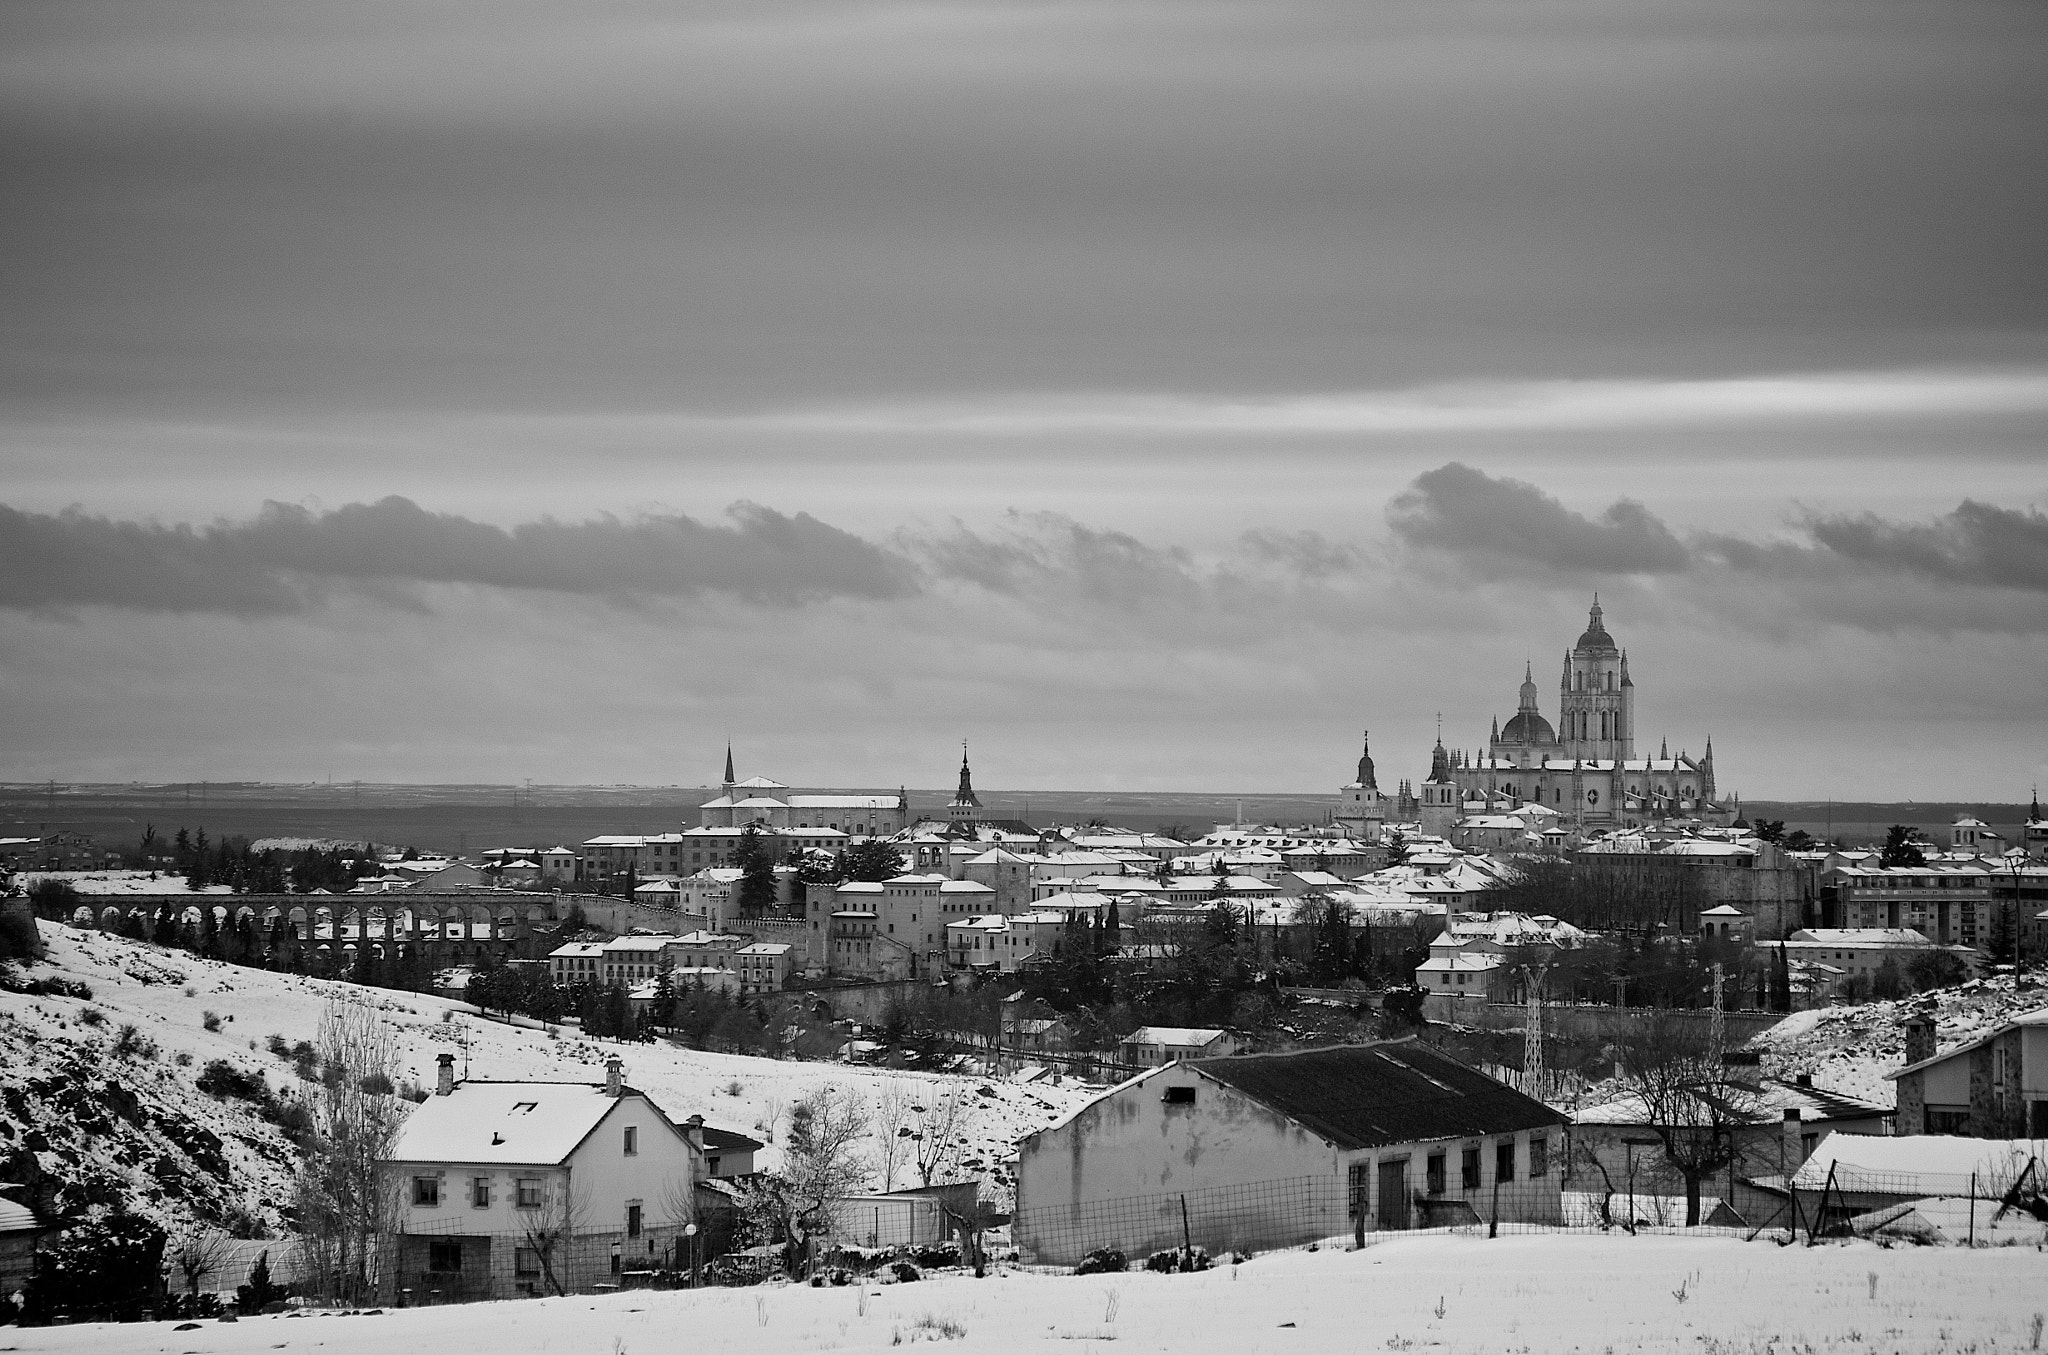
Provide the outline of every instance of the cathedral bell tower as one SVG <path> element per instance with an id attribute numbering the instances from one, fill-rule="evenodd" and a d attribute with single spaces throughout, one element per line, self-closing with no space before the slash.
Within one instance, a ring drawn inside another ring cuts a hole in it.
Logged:
<path id="1" fill-rule="evenodd" d="M 1560 755 L 1579 761 L 1589 760 L 1610 762 L 1633 757 L 1634 687 L 1628 673 L 1626 658 L 1605 629 L 1597 594 L 1590 609 L 1588 627 L 1565 657 L 1561 682 L 1560 719 L 1557 731 Z"/>

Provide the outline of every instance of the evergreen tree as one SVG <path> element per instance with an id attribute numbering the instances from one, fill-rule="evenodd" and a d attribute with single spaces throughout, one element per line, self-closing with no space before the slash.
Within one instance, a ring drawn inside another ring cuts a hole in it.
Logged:
<path id="1" fill-rule="evenodd" d="M 622 983 L 614 983 L 606 991 L 604 997 L 604 1022 L 607 1028 L 606 1033 L 616 1038 L 632 1038 L 637 1031 L 629 994 Z"/>
<path id="2" fill-rule="evenodd" d="M 774 908 L 777 890 L 772 857 L 757 825 L 749 823 L 743 830 L 733 854 L 733 861 L 742 872 L 736 904 L 739 915 L 743 917 L 758 917 Z"/>
<path id="3" fill-rule="evenodd" d="M 1886 838 L 1879 855 L 1879 865 L 1883 867 L 1917 867 L 1925 865 L 1925 855 L 1913 841 L 1913 829 L 1910 825 L 1893 824 L 1887 830 Z"/>
<path id="4" fill-rule="evenodd" d="M 1792 1008 L 1791 980 L 1788 956 L 1782 941 L 1775 950 L 1773 964 L 1773 1010 L 1780 1012 L 1790 1012 Z"/>
<path id="5" fill-rule="evenodd" d="M 176 911 L 169 902 L 165 902 L 158 907 L 152 940 L 160 946 L 173 947 L 178 944 L 179 923 Z"/>
<path id="6" fill-rule="evenodd" d="M 1098 935 L 1098 953 L 1107 956 L 1114 956 L 1119 952 L 1121 945 L 1121 923 L 1117 899 L 1111 897 L 1104 916 L 1103 924 Z"/>

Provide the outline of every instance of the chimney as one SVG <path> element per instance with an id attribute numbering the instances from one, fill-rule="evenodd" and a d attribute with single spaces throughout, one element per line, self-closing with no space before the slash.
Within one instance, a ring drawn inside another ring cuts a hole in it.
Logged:
<path id="1" fill-rule="evenodd" d="M 622 1059 L 614 1055 L 605 1062 L 606 1074 L 605 1095 L 616 1098 L 622 1094 L 624 1088 Z"/>
<path id="2" fill-rule="evenodd" d="M 439 1055 L 437 1061 L 438 1065 L 436 1095 L 446 1096 L 451 1094 L 455 1087 L 454 1070 L 454 1054 L 444 1052 Z"/>
<path id="3" fill-rule="evenodd" d="M 1804 1163 L 1801 1111 L 1797 1108 L 1789 1108 L 1784 1111 L 1781 1131 L 1782 1143 L 1783 1171 L 1788 1175 L 1797 1170 Z"/>
<path id="4" fill-rule="evenodd" d="M 701 1151 L 704 1147 L 704 1118 L 700 1115 L 693 1115 L 684 1123 L 685 1136 L 693 1147 Z"/>
<path id="5" fill-rule="evenodd" d="M 1911 1065 L 1932 1057 L 1936 1051 L 1936 1025 L 1930 1017 L 1919 1016 L 1909 1019 L 1904 1026 L 1904 1039 L 1905 1045 L 1904 1064 Z"/>

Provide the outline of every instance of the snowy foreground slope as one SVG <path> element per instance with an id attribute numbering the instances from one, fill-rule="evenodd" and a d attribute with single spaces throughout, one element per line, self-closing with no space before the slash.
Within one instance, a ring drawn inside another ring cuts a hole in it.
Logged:
<path id="1" fill-rule="evenodd" d="M 43 923 L 50 961 L 28 970 L 30 977 L 58 976 L 89 985 L 92 1000 L 0 993 L 0 1087 L 35 1077 L 57 1084 L 95 1069 L 186 1110 L 224 1143 L 230 1186 L 245 1191 L 248 1212 L 273 1223 L 285 1196 L 288 1166 L 279 1134 L 237 1102 L 219 1102 L 192 1087 L 208 1060 L 226 1059 L 247 1071 L 263 1071 L 271 1087 L 287 1091 L 299 1085 L 290 1062 L 268 1052 L 268 1037 L 278 1033 L 289 1043 L 316 1038 L 322 1013 L 331 1001 L 375 1005 L 391 1023 L 401 1055 L 401 1077 L 431 1088 L 438 1054 L 453 1053 L 460 1077 L 602 1082 L 606 1058 L 622 1056 L 628 1078 L 678 1119 L 701 1113 L 709 1124 L 774 1142 L 793 1102 L 826 1084 L 853 1087 L 871 1099 L 892 1084 L 920 1105 L 952 1089 L 976 1108 L 964 1131 L 963 1168 L 988 1177 L 984 1194 L 1006 1204 L 1009 1177 L 997 1167 L 1021 1136 L 1064 1115 L 1090 1095 L 1084 1089 L 712 1054 L 653 1044 L 584 1040 L 573 1026 L 556 1032 L 483 1020 L 463 1004 L 436 998 L 232 966 L 120 937 Z M 133 1024 L 159 1048 L 156 1056 L 124 1069 L 109 1063 L 105 1050 L 121 1025 Z M 100 1168 L 145 1191 L 154 1188 L 128 1153 L 110 1142 Z M 192 1217 L 189 1201 L 176 1197 L 145 1203 L 146 1210 L 174 1223 Z M 97 1150 L 67 1142 L 50 1149 L 50 1169 L 68 1171 L 64 1153 Z M 61 1117 L 63 1111 L 38 1101 L 31 1118 Z M 105 1015 L 98 1027 L 82 1023 L 86 1007 Z M 900 1163 L 895 1186 L 917 1184 Z M 221 1019 L 218 1031 L 204 1028 L 209 1010 Z M 760 1165 L 777 1165 L 772 1146 Z"/>
<path id="2" fill-rule="evenodd" d="M 949 1277 L 859 1291 L 788 1286 L 541 1300 L 354 1315 L 267 1317 L 176 1332 L 170 1323 L 21 1330 L 4 1333 L 11 1349 L 108 1355 L 321 1349 L 322 1355 L 381 1355 L 393 1351 L 648 1355 L 674 1349 L 769 1352 L 854 1351 L 935 1339 L 960 1352 L 1054 1352 L 1088 1348 L 1249 1355 L 1425 1350 L 1543 1354 L 1547 1352 L 1843 1352 L 2028 1351 L 2032 1313 L 2048 1306 L 2048 1264 L 2033 1250 L 1881 1249 L 1862 1244 L 1816 1248 L 1677 1237 L 1527 1236 L 1497 1239 L 1427 1236 L 1394 1240 L 1357 1252 L 1277 1253 L 1202 1274 L 1063 1277 L 1015 1273 Z"/>

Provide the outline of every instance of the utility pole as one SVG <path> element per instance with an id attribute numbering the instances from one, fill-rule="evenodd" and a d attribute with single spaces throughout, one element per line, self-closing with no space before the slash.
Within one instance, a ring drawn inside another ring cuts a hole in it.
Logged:
<path id="1" fill-rule="evenodd" d="M 1548 967 L 1524 966 L 1526 999 L 1524 1073 L 1524 1094 L 1533 1097 L 1541 1097 L 1541 1081 L 1544 1069 L 1541 988 Z"/>
<path id="2" fill-rule="evenodd" d="M 1725 1017 L 1723 1008 L 1725 976 L 1723 963 L 1716 961 L 1712 967 L 1712 1009 L 1710 1017 L 1710 1042 L 1713 1053 L 1718 1061 L 1724 1051 L 1725 1041 Z"/>

